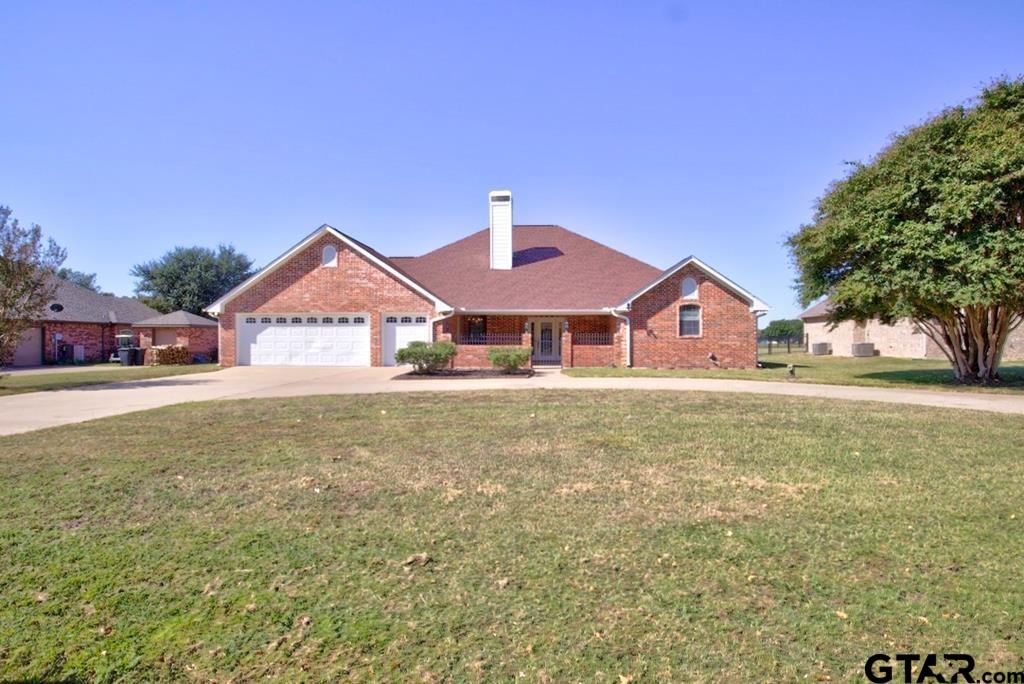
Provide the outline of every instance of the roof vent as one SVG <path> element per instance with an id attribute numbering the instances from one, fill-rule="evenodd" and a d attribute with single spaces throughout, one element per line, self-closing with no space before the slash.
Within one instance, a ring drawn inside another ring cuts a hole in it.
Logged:
<path id="1" fill-rule="evenodd" d="M 512 214 L 512 196 L 510 191 L 503 190 L 489 192 L 490 267 L 493 270 L 508 270 L 512 268 L 512 229 L 513 225 Z"/>

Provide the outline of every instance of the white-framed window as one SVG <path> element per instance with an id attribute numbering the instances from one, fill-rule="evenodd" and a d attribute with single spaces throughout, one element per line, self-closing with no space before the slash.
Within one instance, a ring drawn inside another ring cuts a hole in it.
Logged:
<path id="1" fill-rule="evenodd" d="M 333 317 L 327 316 L 321 318 L 321 323 L 328 324 L 332 324 L 335 322 L 334 321 Z"/>
<path id="2" fill-rule="evenodd" d="M 365 322 L 365 318 L 363 317 L 355 317 L 352 319 L 354 324 L 364 324 Z"/>
<path id="3" fill-rule="evenodd" d="M 277 323 L 275 324 L 286 324 L 287 322 L 287 318 L 285 317 L 277 317 L 275 322 Z"/>
<path id="4" fill-rule="evenodd" d="M 413 320 L 411 316 L 403 316 L 401 319 L 401 323 L 405 324 L 410 323 L 412 323 Z"/>
<path id="5" fill-rule="evenodd" d="M 387 316 L 385 320 L 386 323 L 397 323 L 398 321 L 397 317 L 393 316 Z"/>
<path id="6" fill-rule="evenodd" d="M 687 277 L 682 280 L 681 289 L 682 298 L 686 300 L 695 300 L 699 298 L 698 283 L 693 277 Z"/>
<path id="7" fill-rule="evenodd" d="M 322 257 L 321 266 L 332 268 L 337 266 L 337 259 L 338 255 L 337 248 L 333 245 L 325 245 L 322 251 Z"/>
<path id="8" fill-rule="evenodd" d="M 679 336 L 684 337 L 697 337 L 701 336 L 701 307 L 698 305 L 684 305 L 679 307 Z"/>
<path id="9" fill-rule="evenodd" d="M 300 324 L 303 322 L 301 317 L 292 317 L 291 319 L 291 323 L 294 324 Z"/>
<path id="10" fill-rule="evenodd" d="M 338 318 L 338 324 L 349 324 L 350 320 L 348 317 L 344 316 Z"/>
<path id="11" fill-rule="evenodd" d="M 306 319 L 306 323 L 309 324 L 314 324 L 318 323 L 318 318 L 316 317 L 307 317 Z"/>
<path id="12" fill-rule="evenodd" d="M 426 323 L 428 319 L 424 316 L 419 316 L 417 317 L 416 318 L 416 323 Z"/>
<path id="13" fill-rule="evenodd" d="M 245 322 L 247 324 L 255 324 L 257 319 L 255 318 L 257 317 L 246 317 Z"/>
<path id="14" fill-rule="evenodd" d="M 270 324 L 272 321 L 271 317 L 261 317 L 260 322 L 263 324 Z"/>

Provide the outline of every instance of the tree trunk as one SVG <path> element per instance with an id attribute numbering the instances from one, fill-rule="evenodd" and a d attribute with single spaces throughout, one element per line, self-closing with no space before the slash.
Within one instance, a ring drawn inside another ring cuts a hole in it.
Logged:
<path id="1" fill-rule="evenodd" d="M 1000 381 L 998 370 L 1005 344 L 1010 332 L 1024 321 L 1024 312 L 1011 311 L 999 306 L 973 306 L 946 312 L 929 321 L 919 320 L 915 322 L 938 344 L 952 365 L 957 382 L 967 384 L 996 384 Z"/>

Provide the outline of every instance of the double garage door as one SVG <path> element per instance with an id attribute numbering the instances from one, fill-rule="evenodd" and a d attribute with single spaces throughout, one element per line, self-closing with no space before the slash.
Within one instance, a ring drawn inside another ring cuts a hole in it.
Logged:
<path id="1" fill-rule="evenodd" d="M 238 317 L 238 364 L 260 366 L 371 366 L 371 315 L 366 312 L 329 314 L 293 314 L 283 315 L 243 314 Z M 383 314 L 381 333 L 382 361 L 384 365 L 394 365 L 394 352 L 414 340 L 430 341 L 429 321 L 425 315 Z"/>

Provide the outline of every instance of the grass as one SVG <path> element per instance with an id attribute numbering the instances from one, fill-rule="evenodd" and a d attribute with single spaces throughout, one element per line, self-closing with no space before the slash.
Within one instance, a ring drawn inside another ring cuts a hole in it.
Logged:
<path id="1" fill-rule="evenodd" d="M 994 387 L 986 387 L 956 384 L 948 361 L 936 359 L 909 359 L 886 357 L 856 358 L 848 357 L 814 356 L 802 352 L 787 354 L 776 351 L 771 355 L 761 352 L 759 359 L 765 368 L 755 369 L 719 369 L 572 368 L 564 369 L 564 373 L 576 377 L 671 377 L 718 378 L 865 386 L 992 392 L 1019 392 L 1024 389 L 1024 362 L 1009 362 L 1001 368 L 1002 384 Z M 796 376 L 791 378 L 787 368 L 788 363 L 795 366 Z"/>
<path id="2" fill-rule="evenodd" d="M 992 414 L 778 397 L 767 414 L 759 397 L 712 394 L 524 391 L 520 392 L 317 397 L 189 404 L 0 439 L 0 679 L 124 680 L 332 680 L 729 681 L 860 680 L 864 660 L 873 653 L 958 652 L 974 654 L 981 669 L 1018 669 L 1024 653 L 1024 567 L 1020 562 L 1023 476 L 1019 418 Z"/>
<path id="3" fill-rule="evenodd" d="M 95 370 L 77 370 L 64 373 L 58 372 L 4 374 L 0 371 L 0 396 L 40 391 L 68 389 L 92 385 L 124 381 L 149 379 L 218 370 L 217 364 L 194 364 L 186 366 L 142 366 L 124 367 L 118 366 L 100 367 Z"/>

